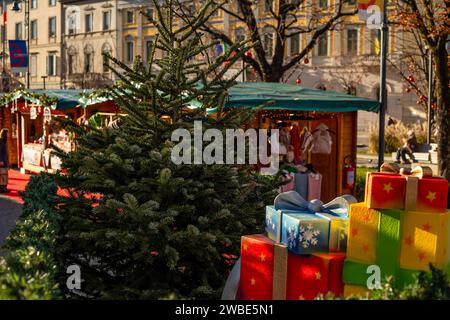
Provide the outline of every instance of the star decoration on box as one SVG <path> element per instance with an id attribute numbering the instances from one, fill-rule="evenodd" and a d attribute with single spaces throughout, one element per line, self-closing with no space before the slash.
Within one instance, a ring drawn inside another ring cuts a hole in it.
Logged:
<path id="1" fill-rule="evenodd" d="M 418 259 L 421 261 L 425 259 L 425 254 L 421 252 L 421 253 L 418 254 Z"/>
<path id="2" fill-rule="evenodd" d="M 351 231 L 351 236 L 356 237 L 358 234 L 358 229 L 356 228 L 352 228 Z"/>
<path id="3" fill-rule="evenodd" d="M 387 193 L 389 194 L 391 190 L 392 192 L 393 188 L 391 183 L 390 183 L 386 183 L 388 184 L 384 184 L 383 190 Z"/>
<path id="4" fill-rule="evenodd" d="M 243 246 L 243 250 L 246 251 L 248 250 L 248 244 L 244 243 Z"/>
<path id="5" fill-rule="evenodd" d="M 362 248 L 365 253 L 367 253 L 369 250 L 369 246 L 366 244 L 364 244 Z"/>
<path id="6" fill-rule="evenodd" d="M 409 246 L 412 246 L 413 242 L 413 238 L 412 240 L 411 236 L 408 236 L 405 240 L 405 244 Z"/>
<path id="7" fill-rule="evenodd" d="M 256 284 L 256 280 L 253 278 L 251 278 L 250 281 L 251 285 L 255 285 Z"/>
<path id="8" fill-rule="evenodd" d="M 429 191 L 427 196 L 426 199 L 427 199 L 431 202 L 434 202 L 432 201 L 436 200 L 436 192 L 433 192 Z"/>
<path id="9" fill-rule="evenodd" d="M 367 223 L 370 221 L 370 217 L 369 214 L 364 214 L 363 218 L 362 219 L 363 222 Z"/>
<path id="10" fill-rule="evenodd" d="M 301 294 L 298 298 L 298 300 L 305 300 L 304 296 L 302 295 Z"/>
<path id="11" fill-rule="evenodd" d="M 260 261 L 263 262 L 264 262 L 266 257 L 262 252 L 260 256 Z"/>
<path id="12" fill-rule="evenodd" d="M 316 272 L 315 274 L 316 280 L 321 280 L 321 273 L 320 272 Z"/>
<path id="13" fill-rule="evenodd" d="M 422 229 L 425 231 L 429 232 L 431 230 L 431 226 L 429 222 L 428 222 L 422 226 Z"/>

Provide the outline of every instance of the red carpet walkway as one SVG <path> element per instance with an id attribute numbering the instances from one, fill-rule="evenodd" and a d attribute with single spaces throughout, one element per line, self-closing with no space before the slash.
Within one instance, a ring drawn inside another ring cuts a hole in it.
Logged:
<path id="1" fill-rule="evenodd" d="M 9 170 L 9 180 L 7 188 L 10 191 L 7 193 L 0 193 L 0 198 L 7 198 L 23 204 L 23 200 L 19 193 L 20 191 L 24 191 L 30 179 L 30 175 L 26 174 L 22 174 L 16 170 Z M 66 190 L 62 189 L 58 189 L 57 194 L 63 197 L 68 197 L 70 193 Z M 101 196 L 97 194 L 89 194 L 84 196 L 86 197 L 84 198 L 97 200 L 101 198 Z M 93 204 L 94 207 L 98 204 Z"/>
<path id="2" fill-rule="evenodd" d="M 20 191 L 24 191 L 26 186 L 27 185 L 30 178 L 30 175 L 26 174 L 22 174 L 18 171 L 14 170 L 9 170 L 9 180 L 7 188 L 8 188 L 9 192 L 4 194 L 0 194 L 0 196 L 3 196 L 23 204 L 23 202 L 22 198 L 19 193 Z"/>

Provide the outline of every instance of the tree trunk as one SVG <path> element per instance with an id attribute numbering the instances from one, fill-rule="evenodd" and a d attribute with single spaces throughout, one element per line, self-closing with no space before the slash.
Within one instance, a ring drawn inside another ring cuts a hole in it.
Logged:
<path id="1" fill-rule="evenodd" d="M 448 59 L 445 43 L 445 39 L 441 39 L 434 53 L 435 66 L 436 82 L 435 92 L 437 100 L 437 117 L 436 121 L 437 127 L 437 135 L 439 167 L 439 174 L 450 180 L 450 99 L 449 82 Z"/>

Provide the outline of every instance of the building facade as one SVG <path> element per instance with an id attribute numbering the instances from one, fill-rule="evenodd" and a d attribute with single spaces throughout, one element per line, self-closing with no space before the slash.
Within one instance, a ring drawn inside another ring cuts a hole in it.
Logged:
<path id="1" fill-rule="evenodd" d="M 61 4 L 56 0 L 29 0 L 29 22 L 27 28 L 26 17 L 25 2 L 18 2 L 19 11 L 13 11 L 13 1 L 5 1 L 6 5 L 6 20 L 2 25 L 2 42 L 6 53 L 8 53 L 8 40 L 27 40 L 29 34 L 29 53 L 30 89 L 38 89 L 47 88 L 61 88 L 61 82 Z M 27 83 L 27 73 L 10 74 L 16 85 L 21 85 L 25 87 Z M 5 56 L 4 67 L 4 71 L 10 72 L 8 56 Z"/>
<path id="2" fill-rule="evenodd" d="M 31 88 L 42 88 L 45 76 L 47 88 L 97 88 L 112 84 L 117 79 L 107 66 L 108 62 L 102 53 L 106 53 L 130 66 L 134 63 L 136 57 L 140 56 L 144 62 L 148 60 L 157 32 L 149 19 L 154 18 L 156 13 L 150 0 L 111 0 L 107 1 L 89 0 L 78 1 L 66 0 L 30 0 L 30 58 Z M 365 22 L 357 16 L 347 17 L 335 28 L 319 38 L 315 47 L 306 59 L 295 67 L 283 81 L 294 84 L 300 78 L 302 86 L 344 92 L 374 99 L 379 97 L 379 30 L 369 29 Z M 388 64 L 387 82 L 388 90 L 388 115 L 406 122 L 425 120 L 426 114 L 416 104 L 417 98 L 414 93 L 405 93 L 406 84 L 401 78 L 397 70 Z M 267 27 L 275 23 L 270 16 L 270 5 L 276 10 L 277 1 L 259 1 L 255 8 L 258 21 L 261 27 L 263 44 L 269 55 L 275 49 L 275 29 Z M 235 41 L 247 38 L 246 29 L 243 23 L 221 9 L 210 18 L 210 24 L 222 31 Z M 389 36 L 389 58 L 401 69 L 407 69 L 401 58 L 405 36 L 392 24 Z M 306 27 L 312 13 L 311 8 L 332 6 L 336 0 L 306 0 L 297 16 L 296 26 Z M 7 29 L 7 39 L 24 38 L 24 13 L 9 11 Z M 290 38 L 285 45 L 286 58 L 297 54 L 307 45 L 311 35 L 306 32 Z M 368 126 L 377 122 L 377 114 L 361 112 L 359 116 L 359 143 L 366 143 L 368 139 Z M 186 14 L 194 14 L 201 7 L 201 2 L 186 1 Z M 258 80 L 249 71 L 244 77 L 245 81 Z M 228 4 L 230 10 L 236 10 L 236 3 L 232 1 Z M 242 70 L 242 63 L 237 63 L 235 72 Z M 157 49 L 156 57 L 161 57 L 165 53 Z M 355 1 L 349 0 L 345 6 L 354 5 Z M 213 59 L 216 51 L 211 50 L 210 54 Z M 212 40 L 205 34 L 205 42 Z M 9 7 L 13 6 L 10 0 Z"/>

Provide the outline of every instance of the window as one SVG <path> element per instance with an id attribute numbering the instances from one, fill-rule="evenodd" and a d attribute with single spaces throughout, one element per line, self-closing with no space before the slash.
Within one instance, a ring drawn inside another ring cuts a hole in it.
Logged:
<path id="1" fill-rule="evenodd" d="M 72 15 L 68 17 L 68 34 L 75 34 L 76 32 L 76 16 L 74 15 Z"/>
<path id="2" fill-rule="evenodd" d="M 243 29 L 241 28 L 235 30 L 235 42 L 237 43 L 241 42 L 245 40 L 245 33 Z"/>
<path id="3" fill-rule="evenodd" d="M 328 54 L 328 35 L 325 33 L 326 34 L 322 34 L 318 39 L 318 56 L 327 56 Z"/>
<path id="4" fill-rule="evenodd" d="M 22 23 L 16 23 L 15 26 L 15 39 L 17 40 L 21 40 L 22 38 Z"/>
<path id="5" fill-rule="evenodd" d="M 31 0 L 31 1 L 30 5 L 31 9 L 36 9 L 38 5 L 38 0 Z"/>
<path id="6" fill-rule="evenodd" d="M 56 6 L 57 0 L 49 0 L 48 3 L 49 6 Z"/>
<path id="7" fill-rule="evenodd" d="M 127 10 L 126 15 L 126 21 L 128 24 L 132 24 L 134 21 L 134 11 L 130 10 Z"/>
<path id="8" fill-rule="evenodd" d="M 111 11 L 105 11 L 102 13 L 103 17 L 103 30 L 105 31 L 110 29 L 111 25 Z"/>
<path id="9" fill-rule="evenodd" d="M 269 32 L 266 32 L 263 36 L 263 44 L 264 50 L 266 53 L 266 57 L 267 57 L 271 58 L 273 55 L 273 33 Z"/>
<path id="10" fill-rule="evenodd" d="M 152 21 L 154 18 L 154 12 L 153 8 L 147 8 L 146 13 L 146 21 Z"/>
<path id="11" fill-rule="evenodd" d="M 128 63 L 132 63 L 134 59 L 134 43 L 132 38 L 131 37 L 126 40 L 126 62 Z"/>
<path id="12" fill-rule="evenodd" d="M 356 4 L 356 0 L 347 0 L 346 2 L 350 5 L 355 5 Z"/>
<path id="13" fill-rule="evenodd" d="M 300 34 L 295 34 L 290 37 L 290 55 L 293 56 L 299 53 L 300 49 Z"/>
<path id="14" fill-rule="evenodd" d="M 30 36 L 32 40 L 36 40 L 38 35 L 37 34 L 37 20 L 32 20 L 31 23 L 30 30 L 31 28 L 30 33 L 31 33 Z"/>
<path id="15" fill-rule="evenodd" d="M 56 35 L 56 17 L 50 17 L 49 20 L 49 37 L 55 37 Z"/>
<path id="16" fill-rule="evenodd" d="M 326 8 L 328 5 L 328 0 L 318 0 L 318 7 L 321 8 Z"/>
<path id="17" fill-rule="evenodd" d="M 145 45 L 145 58 L 148 63 L 151 57 L 154 43 L 153 39 L 147 39 Z"/>
<path id="18" fill-rule="evenodd" d="M 264 11 L 265 13 L 269 13 L 272 9 L 273 11 L 273 0 L 264 0 Z"/>
<path id="19" fill-rule="evenodd" d="M 85 32 L 92 32 L 93 30 L 93 14 L 91 13 L 85 15 Z"/>
<path id="20" fill-rule="evenodd" d="M 93 63 L 94 51 L 92 46 L 90 45 L 86 45 L 84 49 L 84 72 L 87 73 L 92 73 L 93 71 Z"/>
<path id="21" fill-rule="evenodd" d="M 30 54 L 30 76 L 37 76 L 37 54 Z"/>
<path id="22" fill-rule="evenodd" d="M 375 55 L 379 55 L 380 53 L 381 38 L 381 34 L 380 30 L 376 29 L 378 30 L 371 30 L 370 41 L 370 54 Z"/>
<path id="23" fill-rule="evenodd" d="M 49 54 L 47 57 L 47 75 L 50 76 L 55 76 L 56 74 L 56 69 L 57 65 L 56 60 L 57 60 L 56 53 L 49 53 Z"/>
<path id="24" fill-rule="evenodd" d="M 91 73 L 92 71 L 92 60 L 93 56 L 92 53 L 85 53 L 85 73 Z"/>
<path id="25" fill-rule="evenodd" d="M 356 29 L 348 29 L 347 32 L 347 54 L 350 55 L 356 55 L 358 51 L 358 30 Z"/>
<path id="26" fill-rule="evenodd" d="M 110 60 L 108 56 L 111 56 L 111 52 L 112 52 L 111 46 L 107 43 L 104 43 L 102 47 L 102 53 L 103 71 L 105 73 L 110 72 L 109 66 L 110 64 Z"/>
<path id="27" fill-rule="evenodd" d="M 68 74 L 70 75 L 74 74 L 74 65 L 75 55 L 71 54 L 69 54 L 68 57 Z"/>

